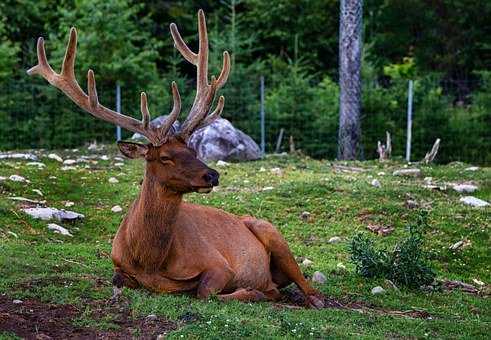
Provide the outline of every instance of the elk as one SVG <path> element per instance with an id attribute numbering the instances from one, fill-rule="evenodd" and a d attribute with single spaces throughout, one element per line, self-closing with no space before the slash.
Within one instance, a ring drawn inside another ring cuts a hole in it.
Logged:
<path id="1" fill-rule="evenodd" d="M 192 192 L 208 193 L 219 184 L 219 174 L 198 159 L 195 151 L 189 148 L 186 143 L 192 132 L 211 123 L 222 113 L 225 97 L 219 96 L 214 112 L 209 113 L 216 93 L 226 82 L 230 71 L 230 57 L 227 51 L 223 53 L 223 65 L 219 76 L 208 81 L 208 39 L 204 13 L 201 9 L 198 13 L 199 48 L 196 54 L 184 42 L 175 24 L 170 24 L 170 31 L 177 49 L 187 61 L 196 66 L 197 74 L 196 95 L 190 112 L 178 132 L 172 127 L 181 112 L 181 102 L 176 83 L 172 82 L 173 108 L 161 126 L 151 125 L 146 93 L 141 93 L 141 121 L 114 111 L 100 104 L 98 99 L 94 74 L 92 70 L 87 71 L 88 91 L 84 92 L 77 82 L 74 71 L 77 40 L 77 31 L 72 27 L 60 74 L 53 71 L 47 60 L 43 38 L 39 38 L 37 44 L 38 64 L 26 72 L 30 75 L 40 75 L 70 98 L 77 105 L 95 117 L 144 135 L 150 143 L 146 144 L 119 142 L 118 146 L 122 154 L 132 159 L 141 158 L 145 160 L 145 171 L 140 193 L 129 209 L 113 240 L 111 257 L 114 265 L 113 286 L 116 294 L 121 294 L 122 287 L 137 288 L 141 286 L 155 292 L 162 293 L 195 292 L 198 298 L 207 298 L 212 294 L 224 301 L 233 300 L 248 301 L 274 300 L 281 297 L 280 288 L 294 282 L 305 296 L 306 304 L 319 309 L 324 304 L 322 295 L 312 287 L 303 275 L 284 238 L 271 223 L 248 216 L 237 216 L 215 208 L 192 204 L 183 200 L 183 195 Z"/>

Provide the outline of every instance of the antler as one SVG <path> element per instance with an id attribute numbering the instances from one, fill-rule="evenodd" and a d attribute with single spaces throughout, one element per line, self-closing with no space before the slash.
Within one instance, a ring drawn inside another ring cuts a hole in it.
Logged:
<path id="1" fill-rule="evenodd" d="M 141 94 L 141 104 L 142 122 L 107 108 L 99 103 L 97 93 L 95 79 L 93 71 L 89 69 L 87 77 L 88 81 L 88 96 L 79 85 L 75 76 L 74 67 L 76 55 L 77 35 L 76 29 L 72 27 L 70 31 L 70 36 L 62 66 L 61 73 L 57 73 L 52 69 L 47 60 L 44 45 L 44 39 L 40 37 L 37 43 L 37 48 L 38 64 L 27 71 L 29 75 L 39 74 L 44 78 L 52 85 L 59 89 L 80 107 L 94 116 L 109 122 L 120 126 L 128 130 L 142 134 L 154 145 L 160 145 L 166 142 L 171 130 L 172 125 L 179 115 L 181 108 L 181 102 L 179 93 L 175 82 L 172 83 L 173 103 L 173 109 L 164 122 L 161 127 L 153 127 L 149 124 L 150 120 L 150 116 L 147 105 L 147 96 L 143 91 Z"/>
<path id="2" fill-rule="evenodd" d="M 207 116 L 215 96 L 216 91 L 222 87 L 227 80 L 230 70 L 230 56 L 226 50 L 223 54 L 223 65 L 220 74 L 216 80 L 214 76 L 211 77 L 211 83 L 208 83 L 208 54 L 209 50 L 206 23 L 204 12 L 200 9 L 198 13 L 198 24 L 199 44 L 198 53 L 193 53 L 183 40 L 175 24 L 170 24 L 170 30 L 176 47 L 186 60 L 195 65 L 197 69 L 197 87 L 195 99 L 192 107 L 188 116 L 182 125 L 179 135 L 186 140 L 195 130 L 203 127 L 211 123 L 220 116 L 224 105 L 224 97 L 220 96 L 215 110 L 211 114 Z"/>

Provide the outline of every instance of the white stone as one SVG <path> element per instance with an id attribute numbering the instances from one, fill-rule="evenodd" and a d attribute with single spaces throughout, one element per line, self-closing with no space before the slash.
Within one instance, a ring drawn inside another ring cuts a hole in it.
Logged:
<path id="1" fill-rule="evenodd" d="M 43 194 L 41 190 L 37 189 L 32 189 L 32 191 L 40 196 L 43 196 Z"/>
<path id="2" fill-rule="evenodd" d="M 482 281 L 477 279 L 473 279 L 473 282 L 478 285 L 480 286 L 484 286 L 486 284 Z"/>
<path id="3" fill-rule="evenodd" d="M 63 163 L 63 159 L 61 157 L 54 153 L 52 153 L 48 155 L 48 158 L 55 160 L 61 163 Z"/>
<path id="4" fill-rule="evenodd" d="M 472 193 L 478 189 L 478 187 L 474 185 L 468 184 L 457 184 L 459 185 L 454 185 L 453 188 L 456 191 L 460 193 Z"/>
<path id="5" fill-rule="evenodd" d="M 460 240 L 449 247 L 450 250 L 456 250 L 464 245 L 464 241 L 462 240 Z"/>
<path id="6" fill-rule="evenodd" d="M 259 172 L 265 172 L 266 170 L 266 168 L 262 167 L 259 169 Z"/>
<path id="7" fill-rule="evenodd" d="M 74 166 L 62 166 L 64 167 L 60 168 L 60 170 L 65 171 L 70 171 L 75 170 L 78 168 Z"/>
<path id="8" fill-rule="evenodd" d="M 312 265 L 313 263 L 314 262 L 306 258 L 302 263 L 303 266 L 308 267 Z"/>
<path id="9" fill-rule="evenodd" d="M 309 220 L 311 216 L 311 213 L 307 211 L 305 211 L 301 213 L 300 217 L 304 222 L 305 220 L 305 222 Z"/>
<path id="10" fill-rule="evenodd" d="M 119 183 L 119 180 L 117 178 L 113 177 L 112 177 L 108 179 L 109 183 L 116 184 L 114 183 Z"/>
<path id="11" fill-rule="evenodd" d="M 124 163 L 118 162 L 119 163 L 115 163 L 114 165 L 119 167 L 123 167 L 124 165 Z"/>
<path id="12" fill-rule="evenodd" d="M 124 158 L 120 157 L 114 157 L 114 160 L 120 162 L 124 162 Z"/>
<path id="13" fill-rule="evenodd" d="M 27 214 L 36 219 L 46 220 L 55 219 L 62 221 L 70 221 L 84 218 L 84 215 L 71 211 L 60 210 L 55 208 L 45 207 L 47 208 L 26 208 L 21 210 Z"/>
<path id="14" fill-rule="evenodd" d="M 426 185 L 431 185 L 432 183 L 433 178 L 431 177 L 425 177 L 423 181 Z"/>
<path id="15" fill-rule="evenodd" d="M 333 236 L 335 237 L 331 237 L 328 241 L 328 243 L 333 244 L 341 242 L 341 238 L 337 236 Z"/>
<path id="16" fill-rule="evenodd" d="M 0 181 L 5 181 L 7 178 L 3 176 L 0 176 Z"/>
<path id="17" fill-rule="evenodd" d="M 421 170 L 416 168 L 408 168 L 406 169 L 400 169 L 393 172 L 393 175 L 396 176 L 420 176 L 421 174 Z"/>
<path id="18" fill-rule="evenodd" d="M 37 156 L 33 154 L 23 153 L 14 153 L 6 152 L 8 153 L 4 153 L 0 154 L 0 160 L 3 159 L 15 159 L 26 160 L 37 161 Z"/>
<path id="19" fill-rule="evenodd" d="M 326 283 L 327 279 L 325 275 L 321 272 L 319 271 L 315 271 L 312 277 L 312 282 L 313 282 L 317 283 L 322 284 Z"/>
<path id="20" fill-rule="evenodd" d="M 373 288 L 372 289 L 371 291 L 372 295 L 377 295 L 386 293 L 385 292 L 385 291 L 382 287 L 378 286 L 377 286 Z"/>
<path id="21" fill-rule="evenodd" d="M 379 176 L 383 176 L 387 173 L 383 172 L 378 172 L 377 175 Z"/>
<path id="22" fill-rule="evenodd" d="M 478 171 L 480 168 L 477 166 L 472 166 L 465 169 L 467 171 Z"/>
<path id="23" fill-rule="evenodd" d="M 371 182 L 371 184 L 373 187 L 380 188 L 381 186 L 381 184 L 379 180 L 375 179 L 374 178 Z"/>
<path id="24" fill-rule="evenodd" d="M 72 159 L 66 159 L 68 160 L 64 160 L 63 163 L 65 165 L 73 165 L 77 163 L 77 161 Z"/>
<path id="25" fill-rule="evenodd" d="M 121 206 L 117 205 L 116 205 L 112 207 L 111 210 L 112 212 L 117 213 L 122 212 L 122 210 L 123 210 Z"/>
<path id="26" fill-rule="evenodd" d="M 341 270 L 345 271 L 346 270 L 346 266 L 342 263 L 338 263 L 337 266 L 338 269 Z"/>
<path id="27" fill-rule="evenodd" d="M 216 166 L 220 167 L 224 167 L 229 166 L 229 163 L 221 160 L 218 160 L 216 164 Z"/>
<path id="28" fill-rule="evenodd" d="M 20 201 L 25 202 L 37 204 L 43 204 L 47 202 L 45 200 L 41 201 L 30 199 L 22 197 L 17 197 L 17 196 L 15 197 L 8 197 L 8 199 L 16 201 Z"/>
<path id="29" fill-rule="evenodd" d="M 475 207 L 484 207 L 489 206 L 489 203 L 485 201 L 475 197 L 471 196 L 466 196 L 461 198 L 460 197 L 460 202 L 465 203 L 463 204 L 469 205 Z"/>
<path id="30" fill-rule="evenodd" d="M 74 206 L 75 203 L 71 201 L 67 201 L 65 204 L 65 207 L 70 207 Z"/>
<path id="31" fill-rule="evenodd" d="M 283 174 L 283 172 L 281 168 L 275 167 L 277 168 L 272 168 L 271 167 L 270 172 L 273 174 L 277 176 L 282 176 Z"/>
<path id="32" fill-rule="evenodd" d="M 265 187 L 261 190 L 264 191 L 270 191 L 274 189 L 274 187 L 268 186 L 270 187 Z"/>
<path id="33" fill-rule="evenodd" d="M 22 304 L 23 302 L 23 301 L 19 299 L 15 299 L 11 302 L 14 304 Z"/>
<path id="34" fill-rule="evenodd" d="M 102 155 L 101 157 L 100 155 L 100 159 L 104 161 L 108 161 L 109 159 L 110 158 L 106 155 Z"/>
<path id="35" fill-rule="evenodd" d="M 73 235 L 65 228 L 59 225 L 52 223 L 51 223 L 47 225 L 47 226 L 49 230 L 53 230 L 56 233 L 58 233 L 63 235 L 72 237 Z"/>
<path id="36" fill-rule="evenodd" d="M 30 162 L 26 163 L 26 165 L 31 166 L 37 166 L 39 168 L 44 168 L 46 165 L 44 163 L 40 162 Z"/>
<path id="37" fill-rule="evenodd" d="M 24 176 L 16 175 L 11 175 L 9 178 L 9 180 L 16 182 L 27 182 L 26 178 L 22 177 Z"/>
<path id="38" fill-rule="evenodd" d="M 146 318 L 147 321 L 156 321 L 158 319 L 157 315 L 153 314 L 149 314 Z"/>

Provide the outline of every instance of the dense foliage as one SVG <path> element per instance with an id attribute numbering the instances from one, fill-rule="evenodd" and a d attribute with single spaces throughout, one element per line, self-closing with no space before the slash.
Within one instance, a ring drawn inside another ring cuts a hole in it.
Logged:
<path id="1" fill-rule="evenodd" d="M 127 114 L 139 116 L 139 91 L 149 92 L 150 111 L 155 115 L 167 113 L 170 105 L 169 87 L 172 80 L 178 81 L 186 111 L 193 99 L 195 70 L 174 51 L 168 29 L 169 22 L 177 22 L 185 39 L 196 48 L 196 10 L 201 7 L 206 11 L 212 51 L 210 56 L 211 70 L 217 72 L 221 62 L 221 51 L 227 49 L 232 53 L 233 71 L 224 92 L 227 100 L 224 116 L 258 140 L 259 136 L 259 78 L 264 75 L 266 83 L 266 121 L 268 150 L 273 151 L 280 128 L 285 130 L 282 149 L 288 149 L 288 138 L 292 136 L 297 148 L 314 157 L 335 157 L 338 115 L 337 61 L 339 6 L 338 0 L 281 0 L 274 3 L 262 0 L 179 1 L 95 0 L 65 0 L 58 2 L 43 0 L 5 0 L 0 3 L 0 148 L 76 146 L 91 139 L 108 140 L 113 138 L 113 127 L 75 110 L 75 106 L 40 79 L 29 78 L 24 71 L 35 63 L 35 37 L 42 35 L 47 39 L 46 47 L 52 64 L 58 69 L 70 26 L 77 26 L 79 33 L 77 72 L 81 85 L 85 83 L 85 75 L 88 67 L 95 70 L 102 103 L 114 107 L 116 83 L 122 86 L 122 109 Z M 408 79 L 415 80 L 413 140 L 413 159 L 421 158 L 437 137 L 443 139 L 439 161 L 464 160 L 485 163 L 491 161 L 490 110 L 491 28 L 487 21 L 491 14 L 491 2 L 462 0 L 418 1 L 377 0 L 365 2 L 362 128 L 364 157 L 374 158 L 376 141 L 384 137 L 386 129 L 393 134 L 395 155 L 402 155 L 404 151 Z"/>

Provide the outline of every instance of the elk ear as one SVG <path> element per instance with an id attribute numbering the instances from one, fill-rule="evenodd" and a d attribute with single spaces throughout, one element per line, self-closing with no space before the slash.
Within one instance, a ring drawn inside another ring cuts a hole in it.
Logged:
<path id="1" fill-rule="evenodd" d="M 118 142 L 117 144 L 119 149 L 123 155 L 131 159 L 141 158 L 145 157 L 149 149 L 147 145 L 137 143 L 129 142 Z"/>

